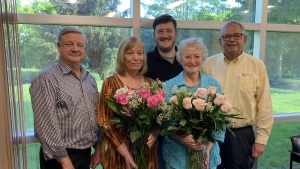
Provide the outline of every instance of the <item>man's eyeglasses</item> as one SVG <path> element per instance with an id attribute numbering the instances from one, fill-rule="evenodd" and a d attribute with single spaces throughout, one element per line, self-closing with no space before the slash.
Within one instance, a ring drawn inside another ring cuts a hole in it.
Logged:
<path id="1" fill-rule="evenodd" d="M 245 34 L 237 33 L 232 35 L 228 34 L 221 36 L 224 41 L 227 41 L 231 39 L 232 36 L 234 38 L 234 40 L 238 40 L 242 38 L 241 37 Z"/>

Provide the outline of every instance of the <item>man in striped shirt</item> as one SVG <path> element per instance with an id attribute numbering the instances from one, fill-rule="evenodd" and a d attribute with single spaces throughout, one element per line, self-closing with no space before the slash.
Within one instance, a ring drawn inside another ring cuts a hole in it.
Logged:
<path id="1" fill-rule="evenodd" d="M 96 168 L 100 161 L 100 144 L 103 133 L 98 124 L 97 119 L 97 107 L 98 91 L 96 82 L 94 78 L 81 64 L 85 54 L 86 37 L 80 29 L 73 27 L 66 27 L 59 33 L 58 38 L 57 47 L 59 54 L 59 59 L 51 66 L 45 69 L 32 83 L 30 87 L 31 98 L 34 115 L 34 122 L 35 134 L 41 143 L 40 162 L 41 169 L 83 169 Z M 94 146 L 95 151 L 91 157 L 91 147 Z"/>

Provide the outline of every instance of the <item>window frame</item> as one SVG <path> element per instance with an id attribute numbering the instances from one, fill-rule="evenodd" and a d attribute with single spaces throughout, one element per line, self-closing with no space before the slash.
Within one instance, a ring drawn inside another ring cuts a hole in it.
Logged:
<path id="1" fill-rule="evenodd" d="M 153 19 L 142 19 L 140 16 L 140 0 L 131 0 L 132 18 L 113 18 L 109 17 L 87 16 L 78 16 L 34 14 L 17 14 L 18 24 L 50 24 L 73 25 L 82 25 L 105 26 L 128 27 L 132 27 L 132 35 L 141 37 L 141 28 L 151 28 L 152 26 Z M 267 14 L 268 10 L 262 10 L 264 9 L 268 9 L 268 0 L 262 1 L 256 0 L 255 23 L 242 23 L 248 31 L 254 31 L 254 42 L 253 55 L 263 61 L 265 57 L 266 41 L 266 35 L 268 31 L 287 32 L 295 32 L 300 33 L 300 25 L 272 24 L 267 23 Z M 220 30 L 224 22 L 191 21 L 187 21 L 177 20 L 178 28 L 187 29 L 205 29 Z M 274 123 L 293 122 L 300 121 L 300 112 L 294 112 L 296 113 L 284 114 L 274 114 Z M 6 103 L 5 98 L 9 97 L 8 93 L 2 92 L 0 96 L 0 111 L 5 112 L 9 112 L 10 110 Z M 0 124 L 0 134 L 6 136 L 4 129 L 9 128 L 10 124 L 6 121 L 11 119 L 3 114 L 5 113 L 0 113 L 0 119 L 5 122 Z M 38 142 L 38 139 L 34 137 L 34 131 L 26 131 L 26 143 L 33 143 Z M 12 154 L 7 146 L 3 146 L 6 154 L 0 153 L 6 158 L 1 158 L 10 160 Z M 0 145 L 7 145 L 9 138 L 1 137 L 0 141 L 5 143 Z M 0 84 L 0 88 L 7 89 L 9 85 L 3 81 Z M 4 70 L 0 77 L 5 77 L 0 79 L 5 79 L 8 73 Z M 3 69 L 5 69 L 5 61 L 2 59 L 0 64 Z M 7 168 L 11 168 L 9 165 Z"/>

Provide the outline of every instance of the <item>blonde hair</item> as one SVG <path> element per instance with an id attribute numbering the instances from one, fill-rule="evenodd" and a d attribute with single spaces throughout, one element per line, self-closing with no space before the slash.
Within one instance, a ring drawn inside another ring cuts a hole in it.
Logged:
<path id="1" fill-rule="evenodd" d="M 147 58 L 143 42 L 137 37 L 133 36 L 131 36 L 124 39 L 123 40 L 120 44 L 118 50 L 116 64 L 116 68 L 115 66 L 116 73 L 120 75 L 124 75 L 125 73 L 125 63 L 124 59 L 126 52 L 136 46 L 142 47 L 143 51 L 144 58 L 142 67 L 141 68 L 139 71 L 140 74 L 143 75 L 146 73 L 147 69 Z"/>

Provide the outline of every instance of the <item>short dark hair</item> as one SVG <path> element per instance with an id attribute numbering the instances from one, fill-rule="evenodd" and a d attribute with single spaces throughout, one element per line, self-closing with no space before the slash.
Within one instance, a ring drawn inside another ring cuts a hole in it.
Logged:
<path id="1" fill-rule="evenodd" d="M 75 27 L 66 27 L 64 28 L 59 32 L 58 37 L 58 42 L 56 43 L 60 43 L 61 41 L 61 36 L 62 36 L 69 33 L 76 33 L 81 34 L 84 38 L 86 41 L 86 36 L 84 34 L 79 28 Z"/>
<path id="2" fill-rule="evenodd" d="M 177 24 L 176 20 L 170 15 L 168 14 L 164 14 L 154 19 L 153 26 L 154 31 L 156 27 L 156 26 L 163 23 L 167 23 L 171 21 L 173 24 L 176 31 L 177 29 Z"/>

